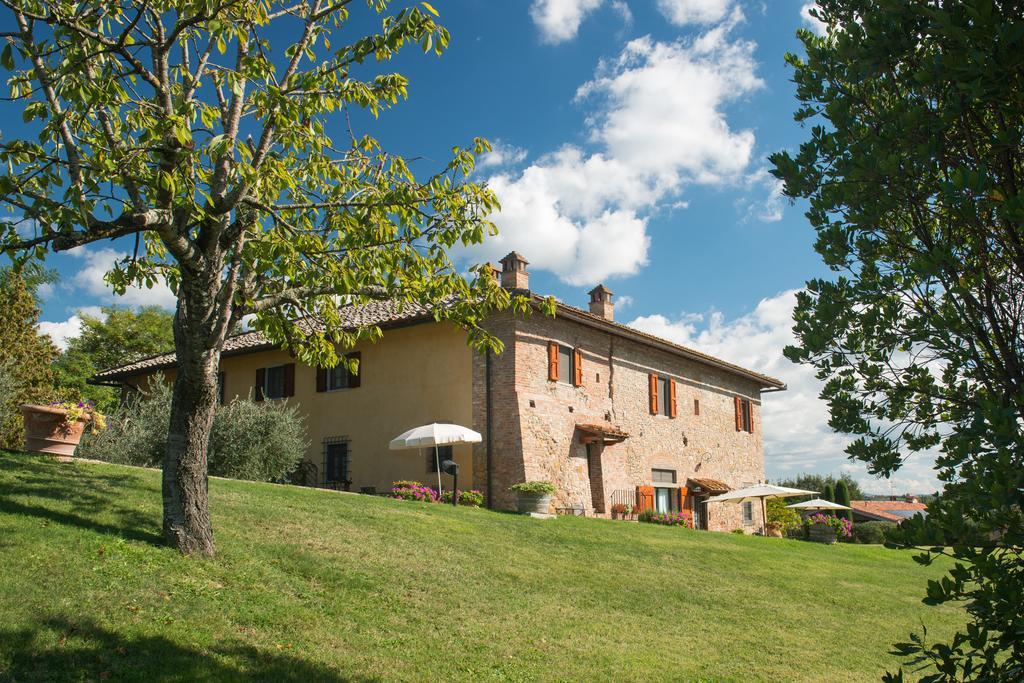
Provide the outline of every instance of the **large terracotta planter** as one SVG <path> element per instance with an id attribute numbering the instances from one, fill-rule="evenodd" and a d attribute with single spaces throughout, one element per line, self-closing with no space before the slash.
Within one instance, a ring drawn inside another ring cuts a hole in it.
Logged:
<path id="1" fill-rule="evenodd" d="M 92 418 L 88 415 L 71 424 L 65 423 L 67 411 L 57 407 L 28 404 L 21 406 L 25 430 L 25 450 L 69 457 L 73 455 L 87 423 Z"/>
<path id="2" fill-rule="evenodd" d="M 537 493 L 517 492 L 517 504 L 518 512 L 525 514 L 530 513 L 548 514 L 550 510 L 550 503 L 553 495 L 546 493 Z"/>

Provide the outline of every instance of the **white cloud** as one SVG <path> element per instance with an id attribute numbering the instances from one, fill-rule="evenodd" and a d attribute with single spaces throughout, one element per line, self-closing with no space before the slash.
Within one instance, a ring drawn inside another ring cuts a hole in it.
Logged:
<path id="1" fill-rule="evenodd" d="M 632 26 L 634 19 L 632 12 L 628 4 L 622 0 L 612 0 L 610 6 L 615 12 L 619 14 L 625 28 L 628 28 Z"/>
<path id="2" fill-rule="evenodd" d="M 672 23 L 678 26 L 683 26 L 689 24 L 711 24 L 723 20 L 732 4 L 732 0 L 658 0 L 658 6 L 663 15 Z"/>
<path id="3" fill-rule="evenodd" d="M 800 10 L 801 17 L 807 28 L 816 34 L 820 36 L 825 34 L 827 28 L 825 24 L 815 17 L 811 15 L 811 10 L 816 9 L 816 2 L 808 2 L 803 5 Z"/>
<path id="4" fill-rule="evenodd" d="M 49 335 L 56 346 L 63 351 L 67 348 L 68 340 L 79 335 L 81 331 L 82 315 L 102 319 L 104 315 L 100 307 L 91 306 L 80 309 L 64 321 L 53 322 L 45 321 L 38 323 L 37 328 L 40 334 Z"/>
<path id="5" fill-rule="evenodd" d="M 590 142 L 599 148 L 591 153 L 571 144 L 541 157 L 520 173 L 502 172 L 488 179 L 503 205 L 495 220 L 501 233 L 472 252 L 480 260 L 495 260 L 512 248 L 523 254 L 535 268 L 550 270 L 570 285 L 589 285 L 610 277 L 635 274 L 646 262 L 650 240 L 646 232 L 648 216 L 662 200 L 673 200 L 673 206 L 686 206 L 677 197 L 689 183 L 716 185 L 741 181 L 753 155 L 754 135 L 751 130 L 734 130 L 727 121 L 724 106 L 762 87 L 753 57 L 754 43 L 730 38 L 729 30 L 742 16 L 735 13 L 728 22 L 689 40 L 665 43 L 646 37 L 629 42 L 616 59 L 599 64 L 595 78 L 578 88 L 577 101 L 586 101 L 593 111 L 587 122 Z"/>
<path id="6" fill-rule="evenodd" d="M 499 140 L 492 145 L 492 150 L 480 156 L 476 165 L 476 169 L 494 169 L 518 165 L 526 159 L 527 155 L 527 150 L 515 146 L 506 144 Z"/>
<path id="7" fill-rule="evenodd" d="M 535 0 L 530 8 L 530 15 L 539 30 L 544 41 L 552 44 L 566 41 L 575 38 L 582 20 L 589 14 L 601 6 L 604 0 Z"/>
<path id="8" fill-rule="evenodd" d="M 128 287 L 122 296 L 115 295 L 112 288 L 105 280 L 105 276 L 118 261 L 125 259 L 129 255 L 108 248 L 90 249 L 84 246 L 68 250 L 68 254 L 82 260 L 84 265 L 71 277 L 71 283 L 77 288 L 93 296 L 99 297 L 106 301 L 122 305 L 135 306 L 155 305 L 172 310 L 176 305 L 176 296 L 165 283 L 161 283 L 151 288 L 132 286 Z"/>
<path id="9" fill-rule="evenodd" d="M 641 316 L 628 325 L 783 380 L 789 386 L 786 391 L 763 394 L 763 422 L 765 433 L 766 467 L 769 478 L 776 479 L 804 472 L 834 473 L 850 472 L 867 492 L 889 493 L 890 482 L 869 476 L 863 464 L 850 462 L 843 451 L 852 438 L 832 432 L 828 424 L 828 411 L 826 403 L 818 398 L 822 385 L 809 366 L 792 364 L 781 354 L 785 346 L 794 343 L 792 313 L 796 298 L 796 289 L 760 301 L 752 312 L 729 321 L 717 311 L 706 314 L 683 314 L 672 320 L 662 315 Z M 911 457 L 891 480 L 894 492 L 933 492 L 941 487 L 935 476 L 933 455 L 919 454 Z"/>
<path id="10" fill-rule="evenodd" d="M 783 195 L 784 183 L 770 174 L 764 166 L 747 176 L 746 182 L 750 188 L 761 188 L 767 192 L 767 196 L 762 199 L 751 199 L 747 197 L 742 197 L 735 203 L 747 219 L 754 218 L 763 222 L 776 222 L 782 219 L 785 207 L 785 199 Z"/>

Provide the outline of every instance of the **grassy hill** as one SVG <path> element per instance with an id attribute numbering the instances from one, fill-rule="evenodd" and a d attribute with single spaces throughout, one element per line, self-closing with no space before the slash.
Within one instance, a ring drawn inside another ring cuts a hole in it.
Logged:
<path id="1" fill-rule="evenodd" d="M 576 518 L 536 521 L 507 514 L 280 486 L 211 479 L 210 494 L 219 554 L 214 560 L 187 559 L 160 544 L 160 473 L 111 465 L 61 464 L 39 457 L 0 452 L 0 679 L 27 680 L 421 680 L 425 679 L 518 680 L 873 680 L 898 663 L 887 654 L 889 644 L 924 622 L 935 635 L 947 634 L 960 616 L 951 608 L 927 608 L 920 603 L 925 581 L 942 568 L 919 568 L 906 553 L 865 546 L 815 544 Z"/>

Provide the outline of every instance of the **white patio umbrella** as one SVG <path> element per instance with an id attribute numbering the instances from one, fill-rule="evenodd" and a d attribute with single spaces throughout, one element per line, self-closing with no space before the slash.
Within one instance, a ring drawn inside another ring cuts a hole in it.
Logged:
<path id="1" fill-rule="evenodd" d="M 819 498 L 793 504 L 786 506 L 788 508 L 807 510 L 850 510 L 850 507 Z"/>
<path id="2" fill-rule="evenodd" d="M 435 459 L 438 476 L 438 495 L 441 491 L 441 472 L 438 451 L 438 446 L 471 443 L 478 443 L 482 441 L 481 434 L 473 430 L 455 424 L 439 423 L 432 423 L 411 429 L 392 439 L 389 444 L 390 450 L 407 450 L 433 447 L 435 452 Z"/>
<path id="3" fill-rule="evenodd" d="M 721 494 L 707 499 L 706 503 L 719 502 L 739 504 L 745 502 L 760 500 L 763 516 L 763 524 L 766 525 L 767 520 L 765 500 L 769 498 L 782 498 L 813 494 L 817 492 L 765 484 L 758 484 Z M 762 533 L 767 533 L 764 526 Z"/>

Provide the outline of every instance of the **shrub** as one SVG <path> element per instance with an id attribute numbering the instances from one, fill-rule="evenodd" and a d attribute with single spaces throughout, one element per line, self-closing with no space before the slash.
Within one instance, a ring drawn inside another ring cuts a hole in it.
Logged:
<path id="1" fill-rule="evenodd" d="M 0 426 L 16 423 L 20 419 L 20 410 L 18 404 L 18 397 L 22 388 L 22 383 L 7 361 L 0 361 Z"/>
<path id="2" fill-rule="evenodd" d="M 738 535 L 745 535 L 745 531 L 741 528 L 732 529 L 730 533 Z"/>
<path id="3" fill-rule="evenodd" d="M 296 408 L 283 402 L 254 402 L 246 400 L 237 400 L 216 410 L 212 429 L 208 461 L 209 473 L 216 476 L 265 481 L 282 481 L 291 473 L 295 473 L 307 446 L 304 423 Z M 107 418 L 108 428 L 97 434 L 85 433 L 76 453 L 80 456 L 123 464 L 156 467 L 162 463 L 166 449 L 172 391 L 170 385 L 155 380 L 147 386 L 144 394 L 130 397 L 115 413 Z"/>
<path id="4" fill-rule="evenodd" d="M 659 513 L 655 512 L 651 512 L 641 521 L 668 526 L 674 526 L 688 528 L 693 528 L 693 522 L 689 513 L 681 512 Z"/>
<path id="5" fill-rule="evenodd" d="M 868 521 L 854 524 L 852 531 L 854 542 L 865 544 L 881 544 L 885 542 L 888 535 L 898 527 L 895 523 L 886 521 Z"/>
<path id="6" fill-rule="evenodd" d="M 438 498 L 437 493 L 434 489 L 421 485 L 416 482 L 395 482 L 388 497 L 396 499 L 413 501 L 428 502 L 432 503 L 437 502 Z"/>
<path id="7" fill-rule="evenodd" d="M 531 482 L 524 482 L 516 484 L 510 487 L 510 490 L 518 493 L 522 493 L 538 495 L 551 494 L 555 493 L 555 489 L 554 485 L 546 481 L 533 481 Z"/>
<path id="8" fill-rule="evenodd" d="M 304 419 L 295 405 L 282 401 L 255 402 L 251 400 L 236 399 L 226 405 L 218 407 L 214 417 L 208 455 L 208 468 L 211 475 L 255 481 L 283 481 L 288 473 L 292 472 L 301 460 L 309 444 L 306 435 Z"/>
<path id="9" fill-rule="evenodd" d="M 802 522 L 800 515 L 794 510 L 786 507 L 787 501 L 783 499 L 774 498 L 767 501 L 766 505 L 768 521 L 769 525 L 776 524 L 783 534 L 787 534 L 791 528 L 800 527 Z"/>
<path id="10" fill-rule="evenodd" d="M 468 507 L 482 507 L 484 500 L 484 496 L 482 492 L 478 490 L 460 490 L 458 493 L 458 505 Z M 452 491 L 444 491 L 441 496 L 441 502 L 450 504 L 452 500 Z"/>
<path id="11" fill-rule="evenodd" d="M 163 382 L 153 381 L 146 388 L 144 394 L 132 395 L 107 419 L 107 429 L 95 434 L 88 431 L 84 434 L 76 452 L 77 456 L 123 464 L 157 468 L 162 463 L 166 449 L 172 392 L 170 386 Z"/>

